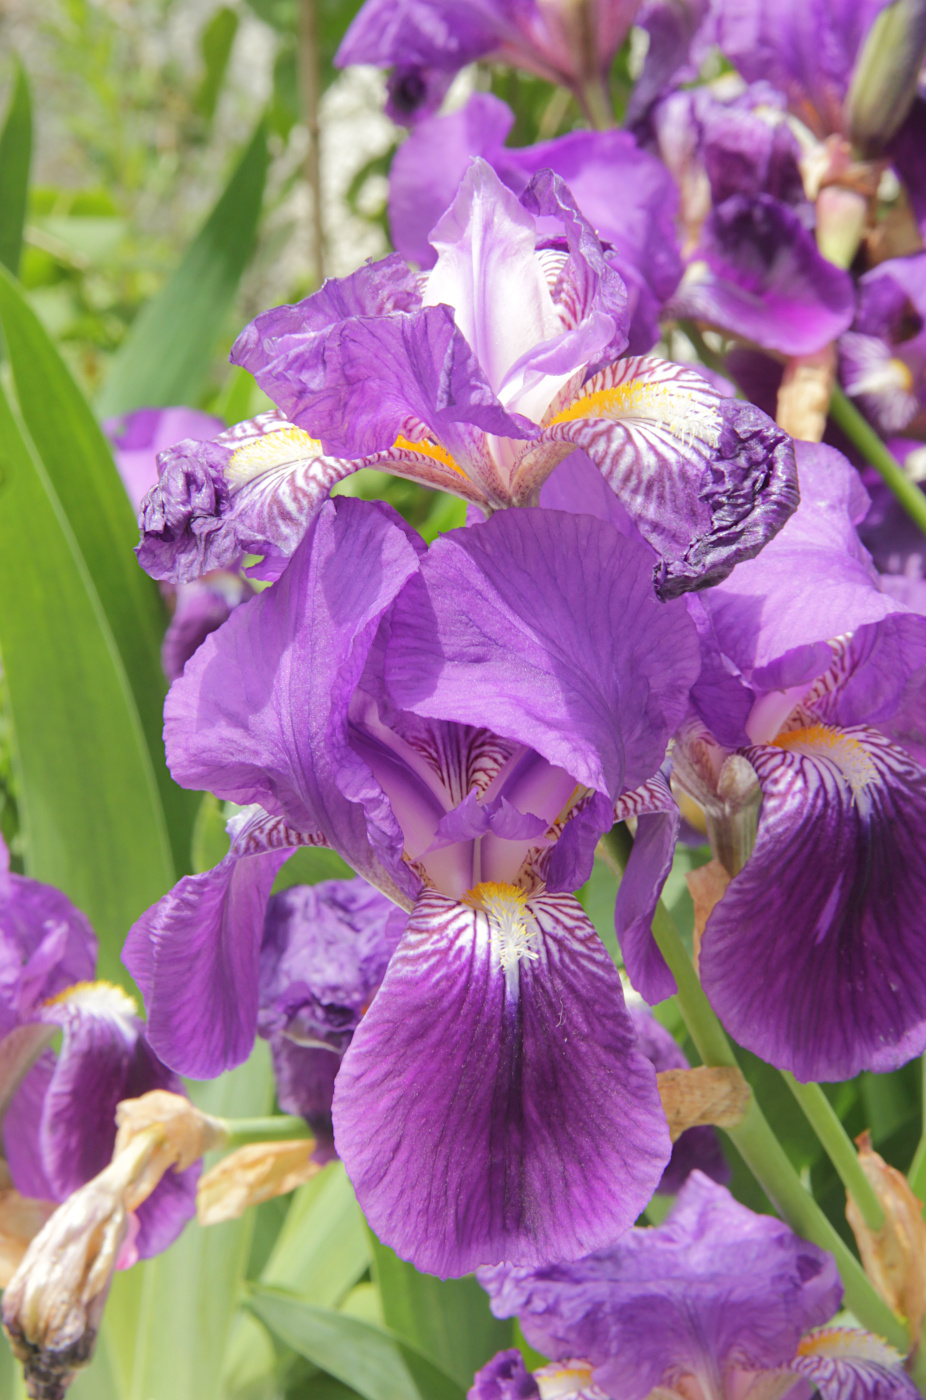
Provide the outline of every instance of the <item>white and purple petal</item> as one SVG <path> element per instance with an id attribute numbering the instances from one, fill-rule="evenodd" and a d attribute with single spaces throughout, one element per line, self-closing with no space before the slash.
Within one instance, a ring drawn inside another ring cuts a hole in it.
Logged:
<path id="1" fill-rule="evenodd" d="M 481 906 L 468 907 L 433 891 L 421 895 L 375 1001 L 354 1036 L 337 1081 L 334 1105 L 335 1140 L 368 1221 L 381 1239 L 422 1270 L 453 1277 L 504 1259 L 536 1264 L 551 1258 L 576 1258 L 628 1229 L 655 1188 L 670 1154 L 652 1066 L 636 1051 L 616 969 L 573 896 L 542 894 L 518 901 L 520 924 L 501 924 Z"/>
<path id="2" fill-rule="evenodd" d="M 920 1392 L 904 1368 L 903 1358 L 880 1338 L 860 1330 L 844 1328 L 822 1328 L 809 1333 L 802 1340 L 790 1370 L 814 1386 L 824 1400 L 915 1400 Z"/>

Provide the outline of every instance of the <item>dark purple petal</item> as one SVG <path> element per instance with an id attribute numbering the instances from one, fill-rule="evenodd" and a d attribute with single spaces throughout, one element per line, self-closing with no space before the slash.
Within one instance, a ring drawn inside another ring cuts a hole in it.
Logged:
<path id="1" fill-rule="evenodd" d="M 349 27 L 334 60 L 340 68 L 363 62 L 388 68 L 397 63 L 439 67 L 452 72 L 490 51 L 499 40 L 492 13 L 470 0 L 410 0 L 402 5 L 393 0 L 367 0 Z"/>
<path id="2" fill-rule="evenodd" d="M 250 585 L 238 575 L 222 572 L 194 582 L 178 585 L 175 609 L 162 643 L 161 654 L 162 667 L 169 681 L 173 681 L 182 673 L 184 665 L 211 632 L 215 631 L 227 618 L 233 609 L 254 595 Z"/>
<path id="3" fill-rule="evenodd" d="M 108 419 L 102 424 L 112 446 L 115 462 L 134 510 L 138 513 L 145 495 L 156 485 L 158 477 L 156 461 L 158 454 L 182 440 L 207 441 L 216 437 L 223 429 L 222 420 L 199 410 L 185 407 L 142 408 L 122 417 Z"/>
<path id="4" fill-rule="evenodd" d="M 421 1270 L 454 1277 L 488 1261 L 575 1258 L 626 1229 L 649 1198 L 670 1154 L 651 1064 L 636 1052 L 616 969 L 573 896 L 538 894 L 523 908 L 520 939 L 493 923 L 496 917 L 428 891 L 420 898 L 379 992 L 353 1039 L 337 1080 L 334 1107 L 335 1140 L 367 1219 L 380 1238 Z"/>
<path id="5" fill-rule="evenodd" d="M 697 79 L 700 67 L 699 55 L 692 53 L 697 34 L 710 8 L 709 0 L 693 0 L 681 7 L 673 0 L 644 0 L 636 17 L 636 26 L 647 33 L 649 41 L 643 66 L 631 93 L 625 118 L 627 125 L 633 127 L 644 118 L 652 105 L 669 87 L 674 78 L 676 83 Z"/>
<path id="6" fill-rule="evenodd" d="M 637 790 L 624 795 L 616 807 L 616 820 L 637 819 L 637 830 L 629 860 L 618 888 L 615 912 L 615 929 L 632 987 L 652 1005 L 676 993 L 675 980 L 651 933 L 653 916 L 671 867 L 680 823 L 679 811 L 666 781 L 660 774 Z"/>
<path id="7" fill-rule="evenodd" d="M 854 291 L 849 275 L 822 257 L 812 236 L 792 209 L 768 195 L 733 196 L 714 209 L 703 228 L 700 243 L 670 307 L 671 314 L 699 319 L 729 333 L 789 356 L 807 354 L 820 350 L 849 328 L 854 314 Z"/>
<path id="8" fill-rule="evenodd" d="M 9 872 L 7 849 L 0 839 L 0 1038 L 31 1017 L 39 1005 L 74 983 L 92 978 L 97 954 L 97 940 L 86 917 L 55 887 Z"/>
<path id="9" fill-rule="evenodd" d="M 280 1107 L 287 1113 L 305 1118 L 317 1142 L 313 1157 L 323 1163 L 335 1157 L 331 1111 L 336 1076 L 340 1067 L 341 1055 L 332 1049 L 298 1044 L 280 1034 L 270 1036 L 277 1100 Z"/>
<path id="10" fill-rule="evenodd" d="M 894 1070 L 926 1047 L 926 969 L 919 938 L 926 860 L 926 772 L 873 729 L 814 726 L 782 735 L 777 744 L 745 750 L 759 777 L 763 798 L 755 850 L 710 916 L 702 939 L 700 969 L 704 988 L 725 1025 L 741 1044 L 802 1080 L 850 1079 L 863 1069 Z"/>
<path id="11" fill-rule="evenodd" d="M 527 1341 L 551 1357 L 585 1356 L 595 1367 L 595 1379 L 607 1395 L 640 1400 L 661 1383 L 674 1389 L 681 1377 L 721 1376 L 732 1366 L 761 1371 L 786 1366 L 794 1356 L 803 1331 L 829 1319 L 840 1305 L 842 1289 L 832 1256 L 795 1236 L 780 1220 L 754 1214 L 732 1198 L 728 1191 L 696 1171 L 687 1181 L 668 1220 L 657 1228 L 633 1229 L 614 1245 L 584 1260 L 530 1270 L 506 1264 L 479 1272 L 480 1283 L 488 1290 L 495 1316 L 518 1316 Z"/>
<path id="12" fill-rule="evenodd" d="M 652 594 L 649 552 L 592 517 L 538 509 L 500 512 L 484 525 L 444 534 L 431 548 L 419 576 L 406 587 L 396 604 L 386 659 L 386 683 L 399 705 L 416 713 L 478 725 L 525 744 L 582 783 L 614 798 L 651 776 L 663 759 L 668 738 L 679 722 L 699 666 L 695 633 L 682 605 L 661 605 Z"/>
<path id="13" fill-rule="evenodd" d="M 926 99 L 920 96 L 915 99 L 912 107 L 903 124 L 888 146 L 888 150 L 895 168 L 903 181 L 916 219 L 922 231 L 926 230 Z"/>
<path id="14" fill-rule="evenodd" d="M 643 535 L 661 557 L 656 570 L 656 585 L 662 597 L 673 597 L 692 588 L 705 588 L 725 578 L 740 560 L 752 558 L 774 536 L 797 507 L 798 495 L 792 442 L 767 416 L 751 405 L 723 397 L 699 375 L 685 367 L 650 358 L 634 358 L 617 362 L 587 382 L 576 400 L 554 416 L 541 441 L 570 441 L 583 448 L 598 466 Z"/>
<path id="15" fill-rule="evenodd" d="M 441 69 L 418 64 L 404 64 L 394 69 L 387 80 L 387 99 L 384 110 L 386 116 L 398 125 L 411 125 L 434 114 L 441 104 L 453 80 L 453 73 Z"/>
<path id="16" fill-rule="evenodd" d="M 387 506 L 342 498 L 325 504 L 278 583 L 235 612 L 221 629 L 206 639 L 168 695 L 165 707 L 165 740 L 172 773 L 182 784 L 242 803 L 256 803 L 283 816 L 297 831 L 319 834 L 363 875 L 398 898 L 415 888 L 415 877 L 401 859 L 402 835 L 379 785 L 348 743 L 348 703 L 358 682 L 380 619 L 419 562 L 411 532 Z"/>
<path id="17" fill-rule="evenodd" d="M 535 867 L 551 893 L 577 890 L 591 877 L 597 844 L 601 837 L 613 825 L 613 804 L 602 794 L 593 791 L 582 798 L 571 812 L 563 830 L 544 862 L 536 861 Z"/>
<path id="18" fill-rule="evenodd" d="M 32 1067 L 15 1093 L 3 1119 L 3 1151 L 9 1167 L 14 1186 L 22 1195 L 39 1199 L 52 1200 L 54 1195 L 43 1160 L 41 1139 L 42 1107 L 55 1067 L 55 1057 L 51 1050 L 46 1050 Z"/>
<path id="19" fill-rule="evenodd" d="M 817 1389 L 823 1400 L 915 1400 L 920 1393 L 904 1368 L 902 1357 L 881 1339 L 871 1334 L 853 1329 L 825 1328 L 809 1334 L 801 1340 L 798 1353 L 790 1368 Z"/>
<path id="20" fill-rule="evenodd" d="M 473 1385 L 467 1393 L 467 1400 L 539 1400 L 540 1392 L 533 1377 L 526 1367 L 521 1352 L 515 1348 L 498 1354 L 475 1374 Z"/>

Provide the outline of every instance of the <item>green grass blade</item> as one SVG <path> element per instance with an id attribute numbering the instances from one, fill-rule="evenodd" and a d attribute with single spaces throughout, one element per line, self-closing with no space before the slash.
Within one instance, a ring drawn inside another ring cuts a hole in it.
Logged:
<path id="1" fill-rule="evenodd" d="M 0 135 L 0 263 L 16 275 L 19 267 L 27 205 L 28 187 L 32 145 L 32 116 L 29 83 L 21 62 L 17 59 L 13 90 L 4 125 Z"/>
<path id="2" fill-rule="evenodd" d="M 194 106 L 207 124 L 211 123 L 225 77 L 239 22 L 237 13 L 228 7 L 222 7 L 213 14 L 201 33 L 200 47 L 204 65 L 204 75 L 196 95 Z"/>
<path id="3" fill-rule="evenodd" d="M 235 296 L 238 283 L 253 251 L 261 207 L 268 160 L 265 128 L 261 123 L 211 214 L 163 289 L 141 310 L 111 365 L 97 404 L 101 416 L 126 413 L 139 407 L 195 403 Z"/>
<path id="4" fill-rule="evenodd" d="M 338 1161 L 328 1165 L 323 1172 L 300 1188 L 292 1198 L 286 1218 L 273 1250 L 261 1274 L 261 1283 L 297 1294 L 307 1302 L 336 1308 L 369 1266 L 369 1253 L 364 1222 L 342 1163 Z"/>
<path id="5" fill-rule="evenodd" d="M 177 874 L 189 869 L 191 833 L 200 798 L 174 785 L 164 762 L 162 735 L 162 708 L 166 685 L 160 664 L 160 645 L 166 620 L 157 587 L 140 569 L 132 551 L 138 535 L 133 512 L 98 423 L 54 345 L 25 298 L 19 285 L 0 269 L 0 312 L 21 415 L 83 558 L 124 666 L 146 740 L 171 843 L 173 866 L 162 894 Z"/>

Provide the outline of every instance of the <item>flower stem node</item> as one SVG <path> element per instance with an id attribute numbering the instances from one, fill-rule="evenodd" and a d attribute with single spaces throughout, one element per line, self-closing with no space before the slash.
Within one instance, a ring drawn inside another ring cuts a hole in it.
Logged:
<path id="1" fill-rule="evenodd" d="M 738 1068 L 725 1066 L 700 1066 L 693 1069 L 670 1069 L 657 1073 L 657 1085 L 673 1143 L 690 1127 L 712 1125 L 727 1128 L 736 1126 L 743 1121 L 751 1101 L 752 1091 Z"/>
<path id="2" fill-rule="evenodd" d="M 238 1218 L 251 1206 L 295 1190 L 320 1172 L 323 1165 L 313 1158 L 315 1142 L 310 1138 L 296 1140 L 249 1144 L 233 1151 L 201 1178 L 197 1194 L 197 1218 L 200 1225 L 206 1226 Z"/>

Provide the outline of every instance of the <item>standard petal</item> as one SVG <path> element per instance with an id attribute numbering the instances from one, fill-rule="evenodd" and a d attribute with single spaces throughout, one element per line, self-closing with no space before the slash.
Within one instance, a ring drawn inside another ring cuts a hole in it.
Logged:
<path id="1" fill-rule="evenodd" d="M 739 1042 L 779 1068 L 791 1070 L 800 1080 L 843 1080 L 864 1070 L 894 1070 L 926 1047 L 926 965 L 920 939 L 926 865 L 926 772 L 876 731 L 859 727 L 841 730 L 820 724 L 783 734 L 775 744 L 745 750 L 759 778 L 763 799 L 754 853 L 711 913 L 702 939 L 700 971 L 704 988 L 725 1025 Z"/>
<path id="2" fill-rule="evenodd" d="M 348 743 L 348 707 L 382 616 L 418 564 L 416 546 L 405 524 L 388 507 L 346 498 L 324 506 L 279 582 L 237 611 L 207 639 L 170 690 L 165 707 L 165 740 L 172 773 L 182 784 L 242 803 L 256 803 L 283 816 L 298 831 L 320 834 L 361 873 L 401 902 L 414 887 L 414 876 L 401 861 L 402 835 L 378 783 Z"/>
<path id="3" fill-rule="evenodd" d="M 661 605 L 652 593 L 650 552 L 595 518 L 550 510 L 527 508 L 499 513 L 482 526 L 447 533 L 432 546 L 417 578 L 405 588 L 395 607 L 386 659 L 386 682 L 398 705 L 415 713 L 483 726 L 528 746 L 584 784 L 614 798 L 650 777 L 663 760 L 667 741 L 680 720 L 699 667 L 696 634 L 682 605 Z"/>
<path id="4" fill-rule="evenodd" d="M 569 441 L 584 449 L 600 469 L 646 539 L 661 557 L 655 580 L 663 598 L 720 582 L 740 560 L 752 558 L 780 529 L 799 503 L 792 441 L 754 406 L 723 397 L 691 369 L 660 360 L 636 357 L 617 362 L 589 380 L 576 399 L 553 414 L 535 453 L 547 442 Z"/>
<path id="5" fill-rule="evenodd" d="M 669 1157 L 669 1145 L 652 1067 L 636 1050 L 615 967 L 573 896 L 540 894 L 529 901 L 521 957 L 490 927 L 490 915 L 427 891 L 418 902 L 380 990 L 344 1058 L 334 1093 L 335 1141 L 368 1220 L 381 1239 L 422 1270 L 456 1277 L 483 1263 L 509 1259 L 530 1263 L 579 1256 L 626 1229 L 649 1198 Z"/>

